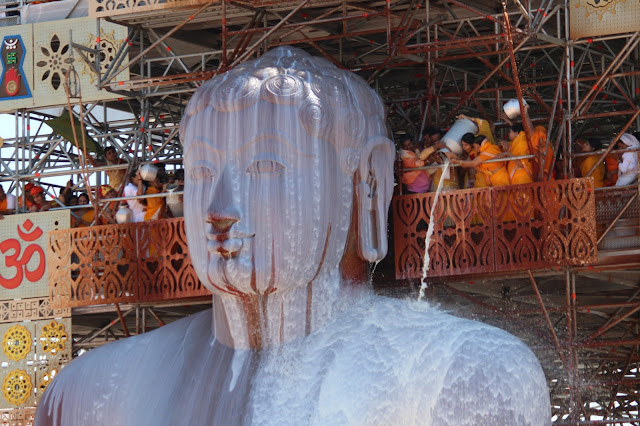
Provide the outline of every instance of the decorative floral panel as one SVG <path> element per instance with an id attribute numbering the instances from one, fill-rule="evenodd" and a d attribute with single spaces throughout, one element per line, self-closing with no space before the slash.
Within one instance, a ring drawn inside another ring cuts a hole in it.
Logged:
<path id="1" fill-rule="evenodd" d="M 637 1 L 631 0 L 570 0 L 569 5 L 570 9 L 570 30 L 571 38 L 575 39 L 579 38 L 640 31 L 640 8 Z"/>
<path id="2" fill-rule="evenodd" d="M 67 317 L 45 320 L 0 324 L 0 333 L 3 349 L 0 353 L 0 379 L 3 385 L 0 401 L 0 409 L 19 408 L 31 407 L 37 404 L 38 399 L 52 378 L 61 370 L 61 366 L 71 361 L 71 319 Z"/>
<path id="3" fill-rule="evenodd" d="M 433 215 L 434 231 L 429 246 L 430 259 L 428 277 L 479 274 L 530 269 L 553 268 L 566 265 L 584 265 L 597 261 L 595 214 L 595 199 L 592 178 L 586 178 L 490 188 L 442 192 Z M 421 278 L 424 261 L 424 242 L 431 217 L 431 210 L 435 197 L 434 193 L 395 196 L 393 200 L 394 242 L 396 273 L 398 279 Z"/>
<path id="4" fill-rule="evenodd" d="M 39 107 L 43 106 L 66 105 L 67 99 L 64 85 L 66 72 L 73 67 L 79 76 L 80 90 L 83 101 L 90 101 L 114 99 L 122 96 L 103 90 L 98 90 L 96 86 L 98 76 L 90 65 L 85 62 L 79 52 L 72 49 L 71 42 L 83 45 L 92 49 L 97 49 L 96 42 L 99 42 L 101 54 L 100 68 L 103 73 L 115 59 L 119 47 L 125 40 L 127 36 L 127 27 L 91 18 L 79 18 L 34 24 L 34 64 L 35 104 Z M 129 74 L 127 70 L 118 75 L 113 81 L 115 83 L 129 79 Z M 85 54 L 92 63 L 95 59 L 95 53 Z M 128 62 L 126 57 L 122 63 Z"/>

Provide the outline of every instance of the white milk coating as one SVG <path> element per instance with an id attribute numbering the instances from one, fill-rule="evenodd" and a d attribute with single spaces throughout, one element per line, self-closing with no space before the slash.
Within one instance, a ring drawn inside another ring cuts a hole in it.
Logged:
<path id="1" fill-rule="evenodd" d="M 180 129 L 185 149 L 185 222 L 190 255 L 200 280 L 213 291 L 213 309 L 172 323 L 153 332 L 106 345 L 76 359 L 53 380 L 39 404 L 36 419 L 37 426 L 194 425 L 272 424 L 277 425 L 387 424 L 484 425 L 549 424 L 550 418 L 549 397 L 544 375 L 534 355 L 520 340 L 497 328 L 447 315 L 425 304 L 378 297 L 342 284 L 340 267 L 350 226 L 357 226 L 357 254 L 369 261 L 379 261 L 386 253 L 387 214 L 393 187 L 393 145 L 387 137 L 382 101 L 363 80 L 301 50 L 285 47 L 272 51 L 204 84 L 190 100 Z"/>

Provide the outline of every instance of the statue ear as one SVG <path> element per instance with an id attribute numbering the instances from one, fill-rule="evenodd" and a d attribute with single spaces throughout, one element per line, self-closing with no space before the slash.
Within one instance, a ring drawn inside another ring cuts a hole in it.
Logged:
<path id="1" fill-rule="evenodd" d="M 358 228 L 357 252 L 360 257 L 370 262 L 380 261 L 387 253 L 387 224 L 388 210 L 393 190 L 393 172 L 394 150 L 393 144 L 388 138 L 381 136 L 375 136 L 367 141 L 361 150 L 359 165 L 356 175 L 356 201 Z"/>

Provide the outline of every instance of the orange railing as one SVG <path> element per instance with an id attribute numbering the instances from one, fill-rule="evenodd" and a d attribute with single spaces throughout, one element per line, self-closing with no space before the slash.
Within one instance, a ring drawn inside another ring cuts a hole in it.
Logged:
<path id="1" fill-rule="evenodd" d="M 399 280 L 422 277 L 425 237 L 430 219 L 434 219 L 434 233 L 429 245 L 430 260 L 428 276 L 435 277 L 481 274 L 532 269 L 553 268 L 569 265 L 586 265 L 597 261 L 595 210 L 595 200 L 592 177 L 490 188 L 449 191 L 441 193 L 433 218 L 430 217 L 435 194 L 431 193 L 394 196 L 393 207 L 394 245 L 396 276 Z"/>
<path id="2" fill-rule="evenodd" d="M 209 291 L 200 283 L 193 269 L 187 249 L 183 218 L 131 224 L 97 226 L 53 231 L 49 233 L 48 260 L 50 279 L 50 295 L 54 307 L 71 307 L 115 303 L 136 303 L 184 299 L 209 295 Z"/>

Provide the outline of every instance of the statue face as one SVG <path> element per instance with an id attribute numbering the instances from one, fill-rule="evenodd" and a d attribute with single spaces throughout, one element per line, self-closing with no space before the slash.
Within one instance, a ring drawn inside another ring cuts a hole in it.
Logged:
<path id="1" fill-rule="evenodd" d="M 209 107 L 190 118 L 188 128 L 183 129 L 185 144 L 185 221 L 190 254 L 198 276 L 213 292 L 265 294 L 305 285 L 314 279 L 324 262 L 335 263 L 336 268 L 343 251 L 331 243 L 337 234 L 345 234 L 350 220 L 350 196 L 346 210 L 339 188 L 350 185 L 342 171 L 333 146 L 310 136 L 299 123 L 295 106 L 274 105 L 265 102 L 265 111 L 257 114 L 245 111 L 221 112 Z"/>

